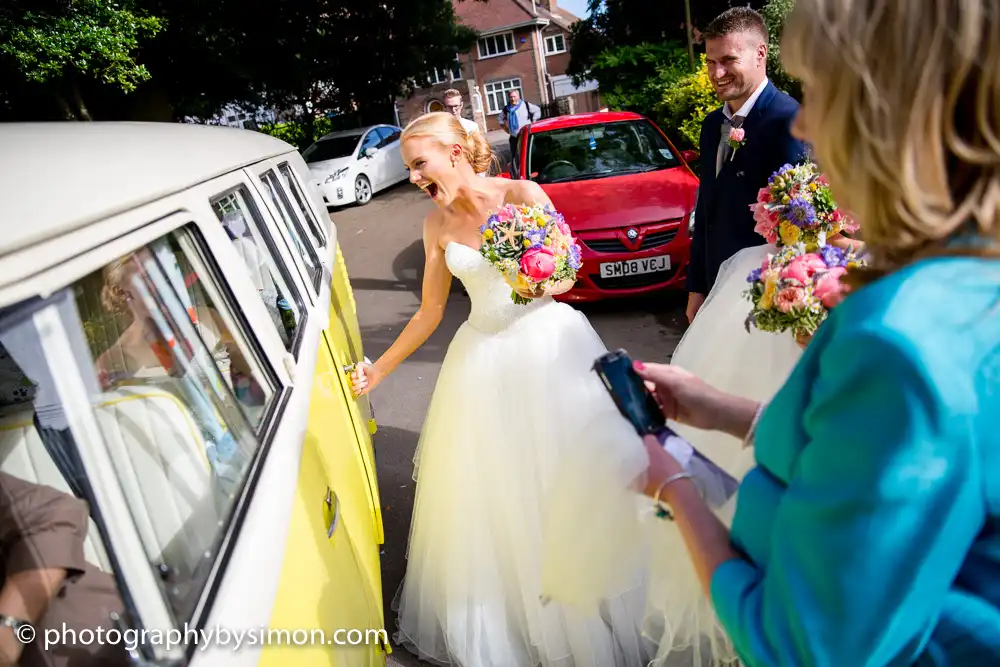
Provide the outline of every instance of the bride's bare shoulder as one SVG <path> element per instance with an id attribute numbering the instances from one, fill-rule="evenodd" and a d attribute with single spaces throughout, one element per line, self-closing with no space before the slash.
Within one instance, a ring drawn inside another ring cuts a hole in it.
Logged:
<path id="1" fill-rule="evenodd" d="M 542 188 L 536 182 L 529 180 L 521 180 L 499 179 L 507 182 L 504 200 L 505 203 L 534 205 L 537 204 L 552 204 L 551 200 Z"/>

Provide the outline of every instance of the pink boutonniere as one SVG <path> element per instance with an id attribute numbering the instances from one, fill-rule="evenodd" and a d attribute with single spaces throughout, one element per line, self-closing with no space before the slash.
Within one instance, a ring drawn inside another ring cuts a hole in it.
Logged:
<path id="1" fill-rule="evenodd" d="M 740 127 L 731 127 L 729 131 L 729 136 L 727 141 L 732 150 L 731 161 L 735 156 L 736 152 L 740 147 L 744 145 L 746 141 L 745 136 L 745 130 Z"/>

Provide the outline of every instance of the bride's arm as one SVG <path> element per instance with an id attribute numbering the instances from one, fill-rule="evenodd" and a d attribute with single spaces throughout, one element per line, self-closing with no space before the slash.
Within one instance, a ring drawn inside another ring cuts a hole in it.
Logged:
<path id="1" fill-rule="evenodd" d="M 438 236 L 440 226 L 433 213 L 425 220 L 423 234 L 425 254 L 425 267 L 422 285 L 422 298 L 420 307 L 391 346 L 373 365 L 378 376 L 383 378 L 390 373 L 424 343 L 436 329 L 442 320 L 451 284 L 452 275 L 446 265 L 444 251 L 440 246 Z"/>

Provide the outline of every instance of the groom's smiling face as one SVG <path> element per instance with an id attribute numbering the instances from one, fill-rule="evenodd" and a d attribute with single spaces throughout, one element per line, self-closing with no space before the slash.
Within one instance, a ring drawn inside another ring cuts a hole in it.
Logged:
<path id="1" fill-rule="evenodd" d="M 716 93 L 722 102 L 733 102 L 738 109 L 766 76 L 766 66 L 767 46 L 763 39 L 755 31 L 739 31 L 706 40 L 706 58 L 709 78 Z"/>

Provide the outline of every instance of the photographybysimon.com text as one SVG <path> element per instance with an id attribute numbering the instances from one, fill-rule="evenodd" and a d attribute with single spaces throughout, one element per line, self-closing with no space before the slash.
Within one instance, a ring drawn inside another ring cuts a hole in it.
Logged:
<path id="1" fill-rule="evenodd" d="M 63 624 L 62 628 L 46 628 L 43 635 L 44 648 L 48 650 L 59 645 L 120 645 L 132 652 L 143 645 L 164 647 L 168 651 L 174 648 L 196 646 L 200 651 L 214 646 L 236 651 L 246 648 L 273 646 L 340 646 L 389 645 L 389 639 L 385 629 L 290 629 L 262 628 L 245 629 L 211 628 L 193 628 L 185 624 L 184 628 L 175 628 L 167 630 L 98 628 L 94 630 L 76 630 Z M 22 626 L 23 632 L 18 632 L 18 638 L 25 643 L 33 642 L 36 636 L 33 626 Z"/>

